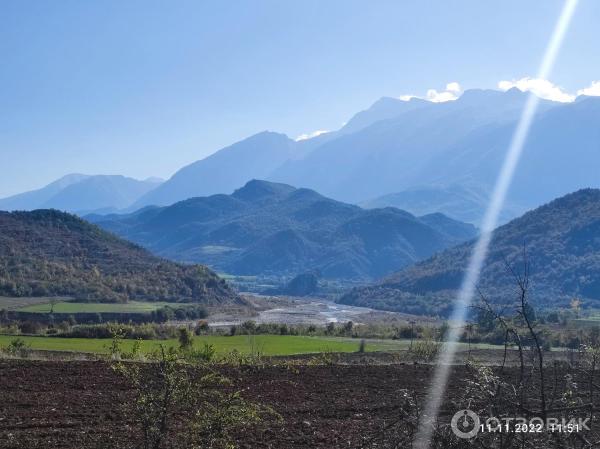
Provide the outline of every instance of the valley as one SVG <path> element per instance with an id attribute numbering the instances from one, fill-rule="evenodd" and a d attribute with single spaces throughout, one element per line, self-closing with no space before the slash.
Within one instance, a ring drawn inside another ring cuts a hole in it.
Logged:
<path id="1" fill-rule="evenodd" d="M 566 102 L 542 97 L 511 188 L 501 210 L 476 285 L 477 298 L 465 308 L 464 319 L 453 313 L 480 233 L 481 217 L 489 205 L 495 175 L 530 94 L 517 88 L 461 90 L 459 83 L 449 83 L 450 101 L 384 97 L 353 116 L 338 129 L 305 134 L 295 139 L 274 131 L 258 132 L 179 168 L 169 179 L 71 173 L 41 187 L 0 200 L 0 448 L 35 447 L 145 449 L 187 448 L 378 449 L 417 448 L 418 431 L 431 430 L 431 449 L 485 448 L 594 449 L 600 439 L 597 431 L 600 364 L 600 199 L 596 123 L 600 115 L 599 98 L 582 94 Z M 509 425 L 504 434 L 481 431 L 475 440 L 461 438 L 451 417 L 467 407 L 480 415 L 586 418 L 594 426 L 587 432 L 521 434 Z M 427 409 L 439 399 L 439 411 Z"/>
<path id="2" fill-rule="evenodd" d="M 102 1 L 0 1 L 0 449 L 600 449 L 600 57 L 600 2 L 591 0 L 415 1 Z"/>
<path id="3" fill-rule="evenodd" d="M 475 237 L 476 227 L 438 214 L 417 217 L 407 212 L 393 208 L 364 210 L 359 207 L 327 198 L 312 190 L 259 180 L 252 180 L 229 195 L 222 194 L 188 199 L 163 208 L 151 207 L 126 215 L 90 216 L 85 217 L 104 229 L 143 246 L 156 254 L 178 261 L 207 264 L 215 270 L 242 276 L 295 276 L 304 272 L 317 272 L 325 279 L 371 280 L 391 273 L 395 269 L 422 259 L 438 251 Z"/>

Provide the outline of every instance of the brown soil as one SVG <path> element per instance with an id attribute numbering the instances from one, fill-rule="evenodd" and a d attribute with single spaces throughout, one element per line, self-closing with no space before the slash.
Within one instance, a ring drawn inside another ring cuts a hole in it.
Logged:
<path id="1" fill-rule="evenodd" d="M 244 397 L 270 405 L 283 417 L 283 423 L 270 425 L 262 429 L 240 435 L 239 444 L 241 448 L 305 449 L 380 448 L 372 442 L 390 422 L 398 418 L 402 389 L 411 389 L 423 396 L 434 367 L 429 365 L 360 365 L 252 367 L 228 369 L 226 373 L 243 392 Z M 0 360 L 0 448 L 108 448 L 123 447 L 137 437 L 130 417 L 125 414 L 122 405 L 132 397 L 128 385 L 104 361 L 73 361 L 69 362 Z M 457 411 L 450 400 L 460 395 L 464 385 L 466 367 L 456 366 L 453 372 L 441 420 L 450 421 L 450 416 Z"/>
<path id="2" fill-rule="evenodd" d="M 281 428 L 260 431 L 240 438 L 241 448 L 359 448 L 378 431 L 385 421 L 395 417 L 396 399 L 400 388 L 414 388 L 422 391 L 432 370 L 431 366 L 422 365 L 370 366 L 352 366 L 276 367 L 248 368 L 227 373 L 239 386 L 245 388 L 244 397 L 270 404 L 284 418 Z M 120 447 L 119 443 L 135 437 L 120 406 L 131 397 L 128 385 L 104 362 L 52 362 L 5 360 L 0 362 L 0 448 L 73 448 Z"/>

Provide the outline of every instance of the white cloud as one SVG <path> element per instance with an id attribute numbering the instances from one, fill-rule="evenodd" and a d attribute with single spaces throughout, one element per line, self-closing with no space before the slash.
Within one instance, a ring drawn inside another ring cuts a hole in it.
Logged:
<path id="1" fill-rule="evenodd" d="M 593 81 L 590 86 L 583 89 L 581 89 L 577 91 L 577 95 L 594 96 L 600 96 L 600 81 Z"/>
<path id="2" fill-rule="evenodd" d="M 459 93 L 463 90 L 458 82 L 451 82 L 446 85 L 446 91 L 457 93 Z"/>
<path id="3" fill-rule="evenodd" d="M 462 91 L 462 88 L 458 82 L 451 82 L 446 85 L 446 89 L 442 91 L 438 91 L 435 89 L 428 89 L 425 98 L 427 101 L 439 103 L 440 102 L 452 101 L 457 99 Z M 424 98 L 419 96 L 411 95 L 403 95 L 398 98 L 403 101 L 408 101 L 413 98 Z"/>
<path id="4" fill-rule="evenodd" d="M 524 77 L 520 79 L 511 81 L 505 80 L 498 82 L 498 88 L 504 91 L 506 91 L 512 88 L 516 88 L 524 92 L 531 92 L 540 98 L 563 103 L 573 102 L 579 95 L 590 96 L 600 96 L 600 80 L 592 81 L 589 86 L 578 90 L 573 94 L 566 91 L 561 87 L 548 80 L 539 78 Z M 448 82 L 446 86 L 445 90 L 439 91 L 435 89 L 431 89 L 427 90 L 425 97 L 414 95 L 403 95 L 397 98 L 403 101 L 408 101 L 413 98 L 424 99 L 431 102 L 438 103 L 457 100 L 464 90 L 458 82 Z"/>
<path id="5" fill-rule="evenodd" d="M 431 102 L 437 103 L 440 102 L 444 102 L 456 100 L 458 97 L 456 92 L 445 90 L 447 91 L 438 91 L 435 89 L 429 89 L 427 92 L 426 99 Z"/>
<path id="6" fill-rule="evenodd" d="M 560 87 L 545 79 L 524 77 L 518 80 L 509 81 L 503 80 L 498 83 L 498 87 L 502 90 L 506 91 L 515 87 L 524 92 L 531 92 L 540 98 L 558 102 L 573 102 L 576 96 L 566 92 Z"/>
<path id="7" fill-rule="evenodd" d="M 409 101 L 413 98 L 417 98 L 416 96 L 412 95 L 403 95 L 397 98 L 401 99 L 399 100 L 405 101 Z"/>
<path id="8" fill-rule="evenodd" d="M 316 130 L 316 131 L 309 133 L 305 133 L 298 136 L 295 140 L 298 141 L 310 139 L 329 132 L 329 130 Z"/>

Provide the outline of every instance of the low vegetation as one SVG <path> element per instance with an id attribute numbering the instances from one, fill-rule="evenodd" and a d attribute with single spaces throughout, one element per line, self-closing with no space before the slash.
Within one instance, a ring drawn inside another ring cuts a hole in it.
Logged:
<path id="1" fill-rule="evenodd" d="M 160 302 L 148 302 L 130 301 L 126 303 L 95 303 L 64 301 L 65 302 L 44 303 L 22 307 L 16 310 L 21 312 L 42 313 L 46 314 L 51 313 L 65 313 L 69 314 L 86 313 L 148 313 L 156 310 L 162 307 L 172 305 L 172 303 Z"/>
<path id="2" fill-rule="evenodd" d="M 292 336 L 256 335 L 258 336 L 203 336 L 194 338 L 193 348 L 202 349 L 205 343 L 212 345 L 219 356 L 225 356 L 233 352 L 248 354 L 259 352 L 266 356 L 275 356 L 331 352 L 350 353 L 357 352 L 360 347 L 360 341 L 337 338 Z M 82 353 L 109 354 L 113 338 L 64 338 L 44 336 L 20 336 L 19 338 L 28 344 L 32 350 L 77 352 Z M 142 352 L 151 352 L 161 345 L 168 347 L 179 347 L 179 340 L 176 336 L 163 340 L 140 340 L 127 338 L 122 341 L 122 346 L 125 351 L 130 352 L 135 344 L 140 341 Z M 402 349 L 407 347 L 406 342 L 399 342 L 395 344 L 387 344 L 383 342 L 374 342 L 366 341 L 366 351 Z M 16 336 L 0 335 L 0 346 L 9 344 Z"/>
<path id="3" fill-rule="evenodd" d="M 182 345 L 179 350 L 160 346 L 146 358 L 151 362 L 144 365 L 119 361 L 114 363 L 113 369 L 122 376 L 131 387 L 133 392 L 133 401 L 123 404 L 126 411 L 133 419 L 138 437 L 130 442 L 131 447 L 147 449 L 158 449 L 170 447 L 197 447 L 216 449 L 233 449 L 237 447 L 235 436 L 242 431 L 246 431 L 260 424 L 264 419 L 276 420 L 279 416 L 271 409 L 258 403 L 245 400 L 241 391 L 234 389 L 231 381 L 213 367 L 208 359 L 197 359 L 195 364 L 189 365 L 189 347 Z"/>

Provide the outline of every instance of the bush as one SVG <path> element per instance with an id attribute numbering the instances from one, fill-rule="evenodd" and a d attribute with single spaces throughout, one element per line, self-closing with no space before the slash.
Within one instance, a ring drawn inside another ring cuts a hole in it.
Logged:
<path id="1" fill-rule="evenodd" d="M 43 327 L 41 323 L 33 321 L 27 320 L 28 321 L 24 321 L 19 325 L 20 331 L 21 333 L 26 334 L 38 334 L 41 332 L 42 328 Z"/>
<path id="2" fill-rule="evenodd" d="M 335 332 L 335 324 L 334 322 L 330 322 L 326 324 L 325 334 L 328 335 L 333 335 Z"/>
<path id="3" fill-rule="evenodd" d="M 437 356 L 441 347 L 441 344 L 434 341 L 428 340 L 423 341 L 418 341 L 414 343 L 410 351 L 412 357 L 415 362 L 430 362 L 434 360 Z"/>
<path id="4" fill-rule="evenodd" d="M 22 338 L 16 338 L 11 340 L 7 346 L 1 348 L 2 352 L 12 356 L 25 358 L 28 357 L 31 350 L 30 345 L 26 343 Z"/>
<path id="5" fill-rule="evenodd" d="M 233 435 L 243 434 L 249 427 L 257 424 L 267 416 L 277 416 L 271 409 L 245 401 L 237 391 L 229 392 L 222 388 L 233 385 L 228 379 L 210 369 L 194 373 L 180 362 L 189 358 L 189 353 L 183 353 L 162 347 L 151 356 L 151 363 L 141 364 L 117 362 L 112 367 L 131 385 L 133 392 L 133 400 L 125 405 L 127 414 L 131 418 L 139 436 L 140 447 L 149 448 L 163 448 L 168 440 L 170 447 L 191 447 L 219 449 L 231 449 L 236 447 Z M 206 354 L 212 354 L 212 348 L 207 345 L 204 350 Z M 173 420 L 172 416 L 178 416 L 177 420 Z"/>
<path id="6" fill-rule="evenodd" d="M 361 339 L 360 342 L 358 352 L 360 353 L 364 353 L 365 351 L 365 349 L 366 343 L 364 339 Z"/>
<path id="7" fill-rule="evenodd" d="M 204 320 L 199 320 L 194 330 L 195 335 L 201 335 L 208 332 L 210 328 L 209 329 L 209 324 L 208 322 Z"/>
<path id="8" fill-rule="evenodd" d="M 203 347 L 199 349 L 191 349 L 185 352 L 185 358 L 190 361 L 208 363 L 212 362 L 216 354 L 216 350 L 212 344 L 204 343 Z"/>
<path id="9" fill-rule="evenodd" d="M 182 327 L 178 329 L 178 337 L 179 345 L 181 350 L 187 350 L 191 348 L 193 344 L 193 338 L 192 334 L 187 328 L 183 327 Z"/>

